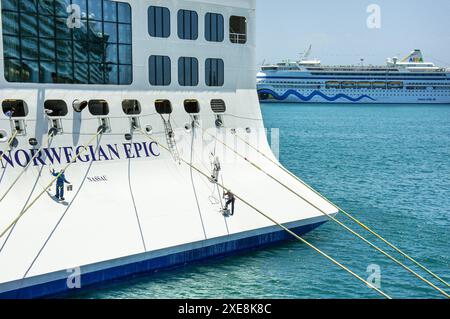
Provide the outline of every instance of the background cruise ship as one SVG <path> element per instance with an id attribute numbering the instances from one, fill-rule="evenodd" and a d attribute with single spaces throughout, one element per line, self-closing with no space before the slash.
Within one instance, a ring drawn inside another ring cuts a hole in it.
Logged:
<path id="1" fill-rule="evenodd" d="M 430 62 L 424 62 L 421 50 L 415 50 L 402 60 L 396 58 L 388 59 L 386 66 L 323 66 L 319 60 L 308 60 L 308 56 L 311 51 L 311 47 L 299 61 L 286 61 L 273 65 L 263 65 L 257 76 L 257 84 L 260 101 L 265 102 L 336 103 L 430 103 L 434 104 L 445 103 L 450 103 L 450 69 L 441 68 Z"/>

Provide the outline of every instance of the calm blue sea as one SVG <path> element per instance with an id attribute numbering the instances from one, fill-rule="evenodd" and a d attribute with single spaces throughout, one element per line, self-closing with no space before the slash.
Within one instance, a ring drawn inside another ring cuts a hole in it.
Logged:
<path id="1" fill-rule="evenodd" d="M 266 128 L 280 128 L 281 143 L 280 158 L 285 166 L 331 199 L 401 247 L 450 282 L 450 106 L 421 106 L 413 105 L 391 106 L 374 105 L 368 106 L 350 106 L 266 104 L 262 106 Z M 293 242 L 269 249 L 221 260 L 211 261 L 102 287 L 78 296 L 84 298 L 378 298 L 378 295 L 304 245 Z M 306 236 L 308 240 L 367 279 L 367 266 L 374 264 L 381 266 L 381 288 L 395 298 L 434 298 L 440 295 L 398 266 L 331 222 Z"/>

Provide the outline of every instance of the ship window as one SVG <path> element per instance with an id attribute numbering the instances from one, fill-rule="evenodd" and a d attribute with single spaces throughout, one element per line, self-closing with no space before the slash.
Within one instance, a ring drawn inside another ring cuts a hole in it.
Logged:
<path id="1" fill-rule="evenodd" d="M 185 10 L 178 10 L 178 37 L 181 39 L 192 40 L 196 40 L 198 37 L 198 15 L 195 11 Z"/>
<path id="2" fill-rule="evenodd" d="M 173 110 L 172 111 L 172 106 L 170 101 L 168 100 L 159 100 L 155 101 L 155 107 L 158 114 L 171 114 Z"/>
<path id="3" fill-rule="evenodd" d="M 226 105 L 224 101 L 220 99 L 214 99 L 212 100 L 211 101 L 211 108 L 214 113 L 225 113 L 226 111 Z"/>
<path id="4" fill-rule="evenodd" d="M 44 109 L 45 109 L 48 116 L 53 117 L 59 117 L 66 116 L 68 113 L 67 103 L 63 100 L 46 100 L 44 103 Z"/>
<path id="5" fill-rule="evenodd" d="M 181 86 L 197 86 L 199 82 L 199 78 L 198 61 L 195 57 L 180 57 L 178 63 L 178 81 Z"/>
<path id="6" fill-rule="evenodd" d="M 149 76 L 150 84 L 154 86 L 166 86 L 170 85 L 171 81 L 171 61 L 169 57 L 165 56 L 151 56 L 149 59 Z"/>
<path id="7" fill-rule="evenodd" d="M 2 0 L 2 22 L 4 54 L 4 72 L 6 80 L 10 82 L 50 83 L 69 84 L 97 84 L 128 85 L 132 83 L 132 31 L 131 6 L 127 3 L 108 0 L 36 1 L 14 1 Z"/>
<path id="8" fill-rule="evenodd" d="M 26 103 L 22 100 L 6 100 L 2 102 L 2 109 L 4 114 L 6 115 L 14 118 L 19 117 L 26 117 L 28 114 L 28 108 Z"/>
<path id="9" fill-rule="evenodd" d="M 199 102 L 196 100 L 186 100 L 184 101 L 184 105 L 185 111 L 189 114 L 196 114 L 200 113 L 200 109 Z"/>
<path id="10" fill-rule="evenodd" d="M 221 59 L 211 59 L 211 58 L 206 60 L 205 65 L 205 78 L 207 86 L 216 86 L 214 87 L 223 86 L 224 84 L 224 61 Z"/>
<path id="11" fill-rule="evenodd" d="M 138 100 L 126 100 L 122 101 L 122 108 L 124 113 L 128 115 L 139 115 L 141 112 L 141 108 L 140 104 Z"/>
<path id="12" fill-rule="evenodd" d="M 230 19 L 230 40 L 232 43 L 245 44 L 247 41 L 247 21 L 245 17 L 235 16 L 231 16 Z"/>
<path id="13" fill-rule="evenodd" d="M 167 38 L 170 37 L 171 30 L 170 27 L 170 13 L 169 9 L 164 7 L 150 6 L 148 10 L 148 30 L 149 34 L 153 37 Z"/>
<path id="14" fill-rule="evenodd" d="M 224 39 L 224 19 L 222 15 L 221 14 L 211 13 L 207 13 L 205 16 L 205 37 L 207 41 L 216 42 L 222 42 Z"/>
<path id="15" fill-rule="evenodd" d="M 109 114 L 109 108 L 108 103 L 104 100 L 90 100 L 88 103 L 88 107 L 91 114 L 95 116 L 105 116 Z"/>

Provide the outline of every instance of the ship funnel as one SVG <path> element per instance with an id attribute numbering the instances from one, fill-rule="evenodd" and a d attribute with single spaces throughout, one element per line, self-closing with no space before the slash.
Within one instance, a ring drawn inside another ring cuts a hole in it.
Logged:
<path id="1" fill-rule="evenodd" d="M 419 63 L 425 62 L 424 61 L 423 56 L 421 50 L 417 49 L 413 51 L 410 54 L 402 60 L 402 62 Z"/>

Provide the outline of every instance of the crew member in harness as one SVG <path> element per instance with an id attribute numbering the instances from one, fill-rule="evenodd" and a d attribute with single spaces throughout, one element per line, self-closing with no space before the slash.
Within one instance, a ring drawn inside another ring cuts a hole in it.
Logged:
<path id="1" fill-rule="evenodd" d="M 55 197 L 59 200 L 65 201 L 64 194 L 64 187 L 65 183 L 70 184 L 68 185 L 72 184 L 70 182 L 66 180 L 65 176 L 64 171 L 62 171 L 59 173 L 55 172 L 54 168 L 52 171 L 52 175 L 56 177 L 57 177 L 56 188 L 56 193 Z"/>
<path id="2" fill-rule="evenodd" d="M 227 213 L 229 205 L 231 204 L 231 211 L 230 216 L 232 216 L 234 215 L 235 203 L 235 197 L 233 193 L 229 190 L 230 191 L 224 192 L 224 198 L 227 200 L 225 206 L 224 211 L 226 211 Z"/>

